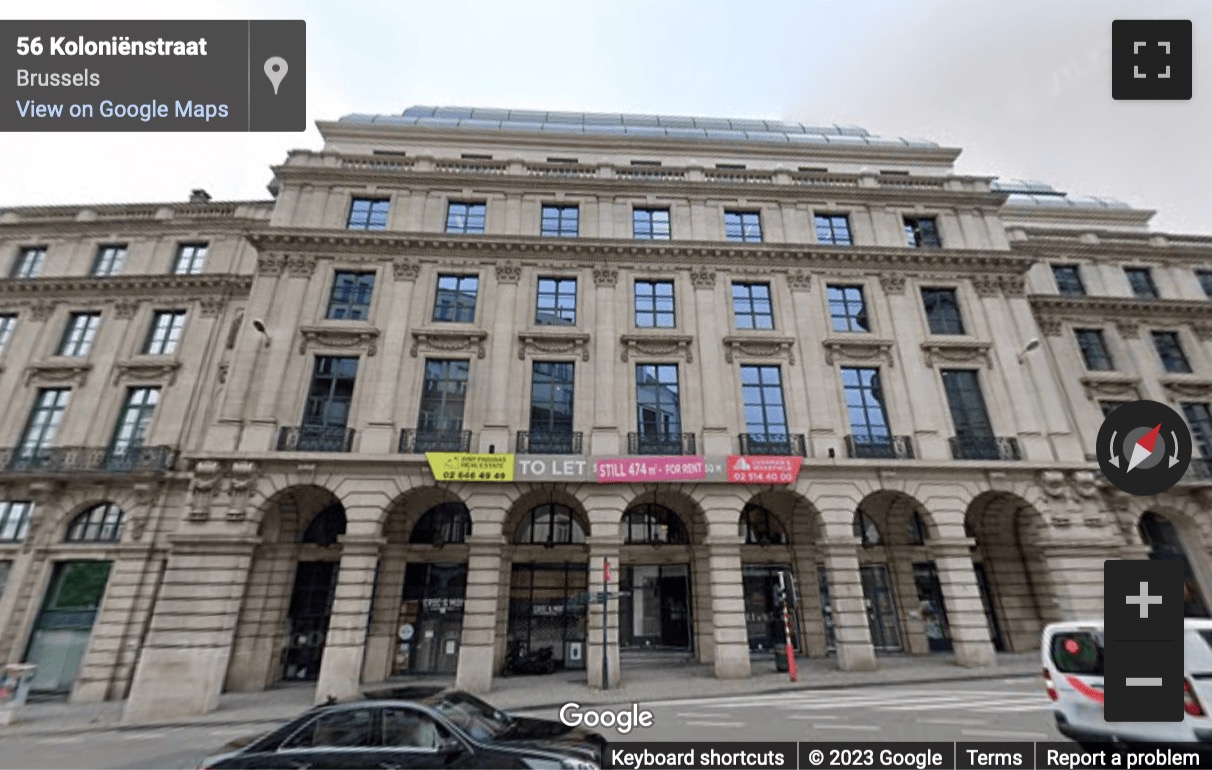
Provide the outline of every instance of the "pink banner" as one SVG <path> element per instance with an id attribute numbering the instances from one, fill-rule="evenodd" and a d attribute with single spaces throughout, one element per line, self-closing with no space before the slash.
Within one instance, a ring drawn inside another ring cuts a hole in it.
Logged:
<path id="1" fill-rule="evenodd" d="M 794 484 L 797 478 L 802 464 L 802 458 L 795 456 L 746 456 L 730 455 L 727 459 L 728 482 L 732 483 L 751 484 Z"/>
<path id="2" fill-rule="evenodd" d="M 653 457 L 630 457 L 599 459 L 595 461 L 595 470 L 598 483 L 619 483 L 665 481 L 686 481 L 703 480 L 706 476 L 706 463 L 702 456 L 655 456 Z"/>

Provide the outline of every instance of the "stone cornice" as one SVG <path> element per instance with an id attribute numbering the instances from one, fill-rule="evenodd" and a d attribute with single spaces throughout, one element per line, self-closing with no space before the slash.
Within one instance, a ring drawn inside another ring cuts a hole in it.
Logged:
<path id="1" fill-rule="evenodd" d="M 1129 297 L 1031 295 L 1029 299 L 1036 318 L 1056 322 L 1076 320 L 1084 322 L 1096 321 L 1102 325 L 1111 320 L 1118 321 L 1129 319 L 1146 324 L 1189 325 L 1205 329 L 1212 324 L 1212 301 L 1202 300 L 1145 300 Z"/>
<path id="2" fill-rule="evenodd" d="M 1054 260 L 1125 261 L 1164 265 L 1183 265 L 1212 262 L 1212 238 L 1202 238 L 1198 236 L 1177 236 L 1183 239 L 1178 241 L 1151 233 L 1135 237 L 1117 234 L 1094 240 L 1079 240 L 1081 234 L 1070 231 L 1059 233 L 1037 233 L 1027 230 L 1027 240 L 1012 241 L 1011 248 L 1015 253 L 1030 254 L 1038 258 Z"/>
<path id="3" fill-rule="evenodd" d="M 670 266 L 716 265 L 725 267 L 739 265 L 811 269 L 815 272 L 893 269 L 919 272 L 1024 274 L 1030 267 L 1033 258 L 1012 252 L 950 249 L 921 249 L 878 247 L 832 247 L 809 244 L 739 244 L 715 241 L 653 242 L 649 241 L 590 239 L 562 239 L 516 236 L 481 236 L 471 239 L 432 234 L 296 229 L 285 229 L 250 234 L 249 239 L 263 255 L 313 254 L 325 259 L 381 261 L 400 256 L 429 257 L 435 260 L 461 258 L 488 262 L 502 259 L 596 263 L 615 262 Z"/>
<path id="4" fill-rule="evenodd" d="M 146 218 L 89 220 L 32 218 L 9 222 L 0 222 L 0 235 L 5 239 L 21 240 L 89 237 L 100 239 L 169 236 L 209 237 L 238 236 L 269 226 L 267 219 L 242 218 L 164 219 L 150 219 Z"/>
<path id="5" fill-rule="evenodd" d="M 248 294 L 252 285 L 252 276 L 225 274 L 195 275 L 146 274 L 103 278 L 89 276 L 22 279 L 0 278 L 0 302 L 12 299 L 18 300 L 56 296 L 72 297 L 81 295 L 109 301 L 116 297 L 128 297 L 152 294 L 157 296 L 170 295 L 191 299 L 201 295 L 229 295 Z"/>

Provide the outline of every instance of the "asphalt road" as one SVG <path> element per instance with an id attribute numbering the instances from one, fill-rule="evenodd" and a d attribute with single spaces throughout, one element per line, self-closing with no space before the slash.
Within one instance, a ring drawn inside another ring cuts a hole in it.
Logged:
<path id="1" fill-rule="evenodd" d="M 735 697 L 644 702 L 642 707 L 653 712 L 655 725 L 623 735 L 611 730 L 601 730 L 611 740 L 646 741 L 916 741 L 925 740 L 966 741 L 1031 741 L 1064 740 L 1056 731 L 1041 683 L 1035 679 L 1008 679 L 926 685 L 882 686 Z M 0 768 L 195 768 L 199 761 L 235 737 L 267 730 L 273 725 L 202 725 L 187 727 L 128 729 L 52 735 L 7 735 L 0 746 Z M 555 709 L 519 713 L 556 718 Z"/>

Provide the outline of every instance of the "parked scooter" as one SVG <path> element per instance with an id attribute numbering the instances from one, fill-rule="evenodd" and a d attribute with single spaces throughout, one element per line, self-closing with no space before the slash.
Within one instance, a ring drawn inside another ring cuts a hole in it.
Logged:
<path id="1" fill-rule="evenodd" d="M 506 676 L 515 675 L 543 675 L 553 673 L 557 667 L 552 646 L 541 647 L 533 651 L 528 651 L 525 644 L 520 642 L 515 642 L 509 648 L 502 674 Z"/>

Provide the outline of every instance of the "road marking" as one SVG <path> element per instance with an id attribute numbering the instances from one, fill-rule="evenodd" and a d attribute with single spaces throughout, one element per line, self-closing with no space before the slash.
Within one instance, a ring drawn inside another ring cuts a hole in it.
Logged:
<path id="1" fill-rule="evenodd" d="M 1042 703 L 1033 703 L 1010 706 L 998 706 L 984 707 L 974 706 L 974 710 L 1003 713 L 1049 710 L 1053 707 L 1048 703 L 1044 702 Z"/>
<path id="2" fill-rule="evenodd" d="M 158 739 L 164 737 L 163 732 L 153 731 L 125 731 L 118 734 L 121 739 L 126 740 L 141 740 Z"/>
<path id="3" fill-rule="evenodd" d="M 747 725 L 743 722 L 725 722 L 703 721 L 688 721 L 684 723 L 687 726 L 723 727 L 736 728 L 743 728 Z"/>
<path id="4" fill-rule="evenodd" d="M 1001 737 L 1020 738 L 1045 739 L 1049 738 L 1048 734 L 1029 732 L 989 730 L 961 730 L 962 733 L 967 735 Z"/>
<path id="5" fill-rule="evenodd" d="M 837 719 L 840 717 L 814 714 L 789 714 L 785 716 L 787 719 L 808 720 L 826 720 Z"/>
<path id="6" fill-rule="evenodd" d="M 883 728 L 877 726 L 857 725 L 831 725 L 813 724 L 813 728 L 822 729 L 853 730 L 860 731 L 878 731 Z"/>
<path id="7" fill-rule="evenodd" d="M 915 721 L 924 724 L 957 725 L 960 726 L 984 726 L 986 723 L 982 720 L 966 720 L 958 719 L 954 720 L 948 719 L 916 719 Z"/>
<path id="8" fill-rule="evenodd" d="M 683 718 L 713 718 L 721 716 L 721 714 L 715 713 L 707 713 L 685 712 L 686 713 L 679 712 L 676 716 Z"/>

